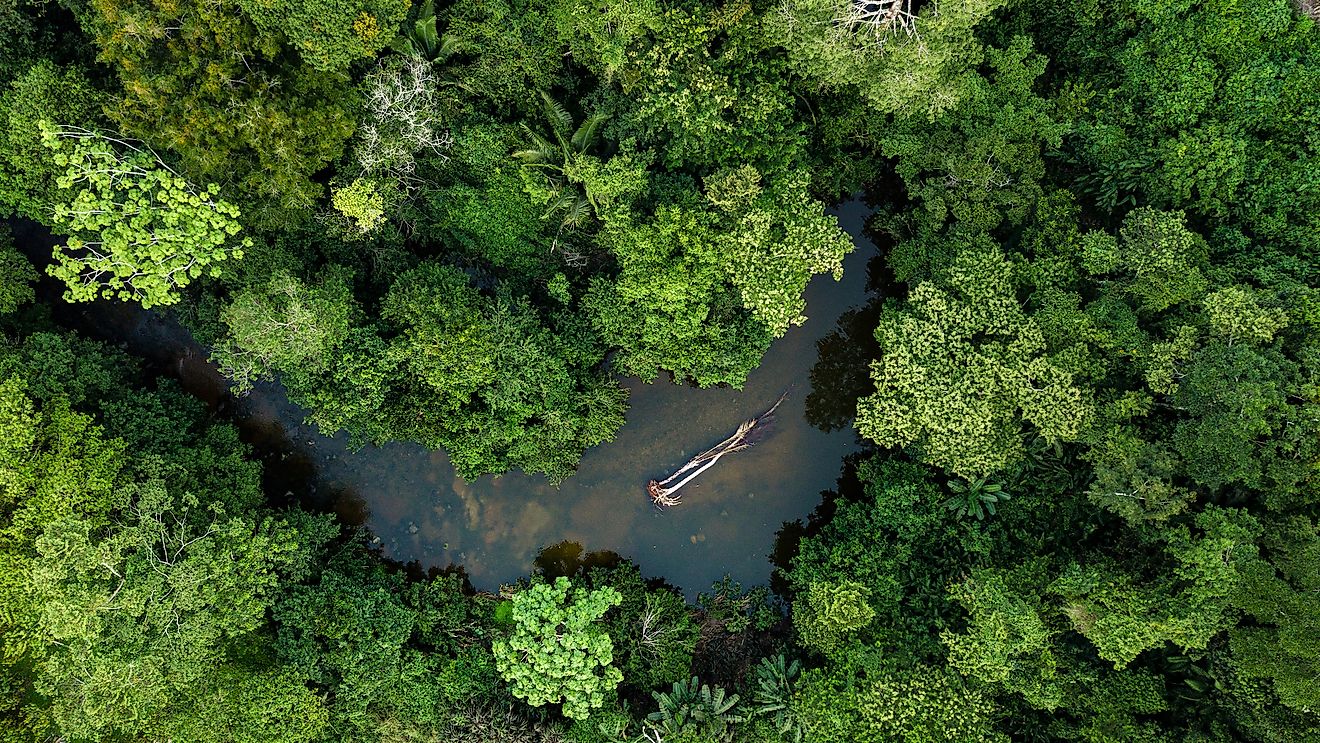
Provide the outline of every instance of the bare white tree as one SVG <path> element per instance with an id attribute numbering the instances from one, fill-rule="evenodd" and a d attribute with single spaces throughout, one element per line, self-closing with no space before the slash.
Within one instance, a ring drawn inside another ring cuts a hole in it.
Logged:
<path id="1" fill-rule="evenodd" d="M 863 31 L 871 33 L 878 39 L 883 40 L 893 33 L 904 32 L 910 36 L 916 36 L 917 15 L 912 11 L 914 0 L 846 0 L 841 7 L 837 21 L 843 26 L 853 32 Z"/>
<path id="2" fill-rule="evenodd" d="M 806 1 L 827 17 L 819 22 L 829 25 L 829 35 L 838 39 L 871 36 L 880 47 L 897 34 L 901 34 L 919 41 L 917 5 L 917 0 L 827 0 L 817 3 Z M 793 34 L 800 22 L 803 0 L 782 0 L 779 8 L 780 20 L 785 30 Z M 834 5 L 831 13 L 828 5 Z"/>
<path id="3" fill-rule="evenodd" d="M 439 81 L 430 62 L 417 57 L 407 57 L 402 66 L 390 68 L 382 67 L 371 73 L 366 80 L 366 116 L 360 127 L 354 153 L 359 166 L 367 176 L 389 176 L 402 181 L 406 186 L 412 184 L 416 167 L 415 154 L 428 150 L 440 154 L 452 144 L 452 134 L 444 124 L 443 107 L 439 93 Z"/>

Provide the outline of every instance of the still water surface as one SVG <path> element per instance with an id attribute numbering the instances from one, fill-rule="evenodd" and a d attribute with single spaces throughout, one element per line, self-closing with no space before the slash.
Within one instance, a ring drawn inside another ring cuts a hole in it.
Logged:
<path id="1" fill-rule="evenodd" d="M 777 340 L 743 389 L 698 389 L 661 380 L 648 385 L 635 378 L 622 381 L 631 393 L 627 422 L 613 442 L 588 450 L 576 475 L 555 489 L 542 477 L 514 473 L 467 482 L 457 476 L 444 453 L 402 443 L 352 450 L 345 435 L 327 437 L 302 422 L 306 412 L 289 402 L 277 384 L 263 384 L 234 405 L 233 413 L 253 444 L 282 452 L 266 465 L 293 499 L 337 511 L 344 520 L 369 530 L 386 557 L 428 568 L 462 565 L 474 586 L 488 591 L 529 573 L 541 548 L 567 541 L 580 543 L 587 551 L 611 551 L 636 561 L 647 576 L 658 576 L 694 595 L 727 573 L 745 584 L 765 583 L 771 569 L 769 555 L 782 525 L 808 516 L 839 477 L 843 457 L 861 446 L 847 420 L 866 357 L 857 358 L 858 336 L 870 330 L 854 313 L 869 301 L 868 264 L 878 251 L 862 232 L 869 210 L 858 200 L 833 210 L 856 243 L 840 282 L 817 276 L 806 290 L 808 321 Z M 644 492 L 646 481 L 667 475 L 690 457 L 727 437 L 741 421 L 763 412 L 787 389 L 789 396 L 777 413 L 769 436 L 750 449 L 728 456 L 683 489 L 682 505 L 658 512 Z M 160 360 L 194 392 L 220 389 L 224 381 L 176 325 L 149 313 L 138 313 L 119 333 L 134 350 Z M 841 354 L 819 361 L 832 347 Z M 813 378 L 822 389 L 811 395 Z"/>

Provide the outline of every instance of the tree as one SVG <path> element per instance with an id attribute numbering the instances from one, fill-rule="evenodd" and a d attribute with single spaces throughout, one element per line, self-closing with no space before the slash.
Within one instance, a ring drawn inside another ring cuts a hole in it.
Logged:
<path id="1" fill-rule="evenodd" d="M 1016 35 L 1006 49 L 986 48 L 986 63 L 993 73 L 986 77 L 970 76 L 963 100 L 934 121 L 914 116 L 898 116 L 895 121 L 872 125 L 858 135 L 874 142 L 880 154 L 898 159 L 894 170 L 903 180 L 907 197 L 917 206 L 899 215 L 880 214 L 880 225 L 890 221 L 889 229 L 918 246 L 924 241 L 938 242 L 943 236 L 935 232 L 951 220 L 965 229 L 988 231 L 1003 225 L 1016 225 L 1027 222 L 1043 192 L 1041 185 L 1046 173 L 1045 152 L 1059 146 L 1068 127 L 1054 102 L 1039 96 L 1033 88 L 1046 70 L 1047 59 L 1034 51 L 1030 38 Z M 925 277 L 909 266 L 901 248 L 890 260 L 899 279 L 909 281 Z"/>
<path id="2" fill-rule="evenodd" d="M 49 149 L 43 146 L 41 122 L 88 127 L 95 126 L 99 120 L 99 111 L 104 99 L 79 67 L 58 67 L 46 59 L 29 68 L 9 83 L 0 98 L 0 139 L 0 208 L 6 213 L 16 213 L 33 220 L 48 222 L 54 204 L 59 198 L 57 180 L 65 174 L 66 168 L 57 164 Z"/>
<path id="3" fill-rule="evenodd" d="M 1063 599 L 1063 610 L 1071 620 L 1075 629 L 1091 641 L 1100 657 L 1114 663 L 1116 668 L 1126 665 L 1143 652 L 1170 642 L 1184 649 L 1205 648 L 1214 636 L 1231 626 L 1231 601 L 1243 579 L 1243 569 L 1256 558 L 1259 524 L 1243 512 L 1211 507 L 1196 515 L 1194 523 L 1199 535 L 1189 526 L 1168 529 L 1163 545 L 1169 569 L 1148 580 L 1111 562 L 1072 565 L 1049 589 Z"/>
<path id="4" fill-rule="evenodd" d="M 623 684 L 643 694 L 687 678 L 691 671 L 695 646 L 699 639 L 699 627 L 692 619 L 689 607 L 683 597 L 674 591 L 665 589 L 649 589 L 636 565 L 626 561 L 613 569 L 592 569 L 587 576 L 590 587 L 608 586 L 619 592 L 623 600 L 606 618 L 604 622 L 613 644 L 613 663 L 623 672 Z"/>
<path id="5" fill-rule="evenodd" d="M 243 249 L 251 246 L 251 239 L 234 239 L 241 229 L 238 207 L 219 198 L 219 187 L 212 183 L 202 190 L 191 185 L 147 148 L 109 135 L 88 130 L 47 128 L 42 131 L 43 142 L 66 169 L 57 182 L 62 192 L 53 217 L 55 225 L 73 236 L 56 253 L 58 264 L 48 271 L 67 284 L 66 300 L 88 301 L 101 297 L 137 302 L 147 307 L 178 302 L 178 291 L 206 272 L 215 277 L 220 269 L 216 264 L 231 258 L 241 258 Z"/>
<path id="6" fill-rule="evenodd" d="M 739 292 L 743 306 L 777 338 L 791 327 L 805 322 L 805 302 L 801 296 L 812 276 L 829 272 L 837 282 L 842 276 L 842 259 L 854 249 L 850 238 L 839 229 L 836 218 L 823 214 L 823 206 L 808 195 L 809 176 L 802 170 L 785 173 L 764 188 L 761 176 L 755 169 L 745 166 L 735 170 L 721 170 L 706 180 L 706 199 L 724 215 L 717 246 L 726 276 Z"/>
<path id="7" fill-rule="evenodd" d="M 1082 432 L 1089 413 L 1088 393 L 1074 382 L 1069 367 L 1049 354 L 1040 326 L 1024 313 L 1012 291 L 1010 266 L 998 249 L 982 238 L 960 246 L 945 282 L 926 281 L 913 290 L 904 306 L 886 309 L 876 332 L 882 353 L 871 369 L 877 392 L 859 401 L 857 427 L 861 434 L 885 446 L 915 445 L 924 460 L 971 479 L 1005 469 L 1021 459 L 1023 450 L 1022 422 L 1030 423 L 1049 441 L 1075 440 Z"/>
<path id="8" fill-rule="evenodd" d="M 592 71 L 599 78 L 609 83 L 621 76 L 631 65 L 630 53 L 643 44 L 650 34 L 660 30 L 663 14 L 655 1 L 608 0 L 604 3 L 593 3 L 582 0 L 554 0 L 549 7 L 560 40 L 567 44 L 575 61 Z"/>
<path id="9" fill-rule="evenodd" d="M 1156 3 L 1062 18 L 1044 3 L 1031 12 L 1044 22 L 1036 35 L 1056 62 L 1075 72 L 1072 96 L 1079 102 L 1077 132 L 1069 144 L 1076 187 L 1107 211 L 1119 204 L 1141 204 L 1160 209 L 1184 209 L 1211 228 L 1226 227 L 1289 251 L 1314 251 L 1317 219 L 1312 193 L 1317 153 L 1305 133 L 1315 119 L 1317 61 L 1314 25 L 1299 19 L 1287 0 L 1250 4 L 1235 0 L 1193 5 Z M 1114 67 L 1092 63 L 1100 58 L 1118 61 Z M 1060 33 L 1060 21 L 1073 31 Z"/>
<path id="10" fill-rule="evenodd" d="M 771 341 L 805 320 L 802 293 L 812 276 L 826 271 L 841 276 L 842 259 L 853 247 L 836 223 L 807 192 L 807 178 L 802 171 L 789 172 L 769 184 L 752 166 L 720 171 L 705 180 L 705 193 L 684 192 L 677 204 L 659 206 L 649 220 L 623 213 L 606 222 L 599 237 L 621 263 L 617 281 L 593 280 L 585 302 L 604 338 L 623 349 L 619 363 L 625 370 L 649 380 L 665 369 L 679 379 L 692 379 L 702 386 L 724 383 L 740 387 Z"/>
<path id="11" fill-rule="evenodd" d="M 459 270 L 429 262 L 397 279 L 383 303 L 382 316 L 400 331 L 391 341 L 389 355 L 412 376 L 393 383 L 407 395 L 396 401 L 402 412 L 392 433 L 446 449 L 461 475 L 473 477 L 514 467 L 546 473 L 556 480 L 570 475 L 583 450 L 611 438 L 623 423 L 624 391 L 593 368 L 602 353 L 594 336 L 565 317 L 563 328 L 576 330 L 557 337 L 526 300 L 501 289 L 492 300 L 479 294 Z"/>
<path id="12" fill-rule="evenodd" d="M 1311 518 L 1293 517 L 1266 525 L 1265 542 L 1273 548 L 1275 556 L 1272 560 L 1257 560 L 1243 566 L 1243 577 L 1233 603 L 1255 619 L 1254 625 L 1244 623 L 1230 631 L 1232 664 L 1241 676 L 1254 679 L 1268 679 L 1282 704 L 1302 712 L 1312 712 L 1320 707 L 1320 692 L 1313 682 L 1320 664 L 1320 651 L 1315 588 L 1319 579 L 1316 557 L 1320 544 L 1320 534 Z"/>
<path id="13" fill-rule="evenodd" d="M 975 69 L 983 60 L 983 50 L 974 33 L 1004 2 L 1000 0 L 986 0 L 920 8 L 908 0 L 888 0 L 876 4 L 847 0 L 795 0 L 786 4 L 771 29 L 798 70 L 825 86 L 856 89 L 869 104 L 882 114 L 932 118 L 960 104 L 976 75 Z"/>
<path id="14" fill-rule="evenodd" d="M 499 372 L 495 360 L 499 341 L 485 315 L 487 305 L 483 298 L 471 285 L 466 275 L 454 269 L 431 264 L 403 276 L 393 285 L 382 310 L 382 316 L 397 323 L 404 331 L 394 346 L 415 378 L 436 392 L 433 398 L 443 412 L 454 413 L 470 402 L 477 391 L 498 382 Z"/>
<path id="15" fill-rule="evenodd" d="M 1063 703 L 1063 687 L 1057 671 L 1051 630 L 1040 616 L 1042 608 L 1010 587 L 1008 576 L 988 571 L 980 571 L 950 589 L 969 614 L 968 628 L 964 633 L 943 632 L 941 638 L 949 650 L 948 665 L 966 676 L 991 684 L 1001 684 L 1007 691 L 1020 693 L 1035 708 L 1053 710 Z"/>
<path id="16" fill-rule="evenodd" d="M 50 725 L 68 737 L 98 738 L 135 734 L 172 736 L 181 728 L 217 741 L 216 730 L 201 732 L 188 723 L 234 660 L 225 649 L 230 643 L 252 642 L 280 580 L 301 575 L 309 561 L 309 550 L 327 535 L 325 527 L 305 533 L 289 522 L 190 513 L 200 505 L 187 495 L 175 500 L 158 481 L 132 488 L 124 511 L 125 527 L 100 540 L 83 520 L 53 523 L 36 542 L 37 556 L 31 577 L 31 590 L 43 610 L 39 630 L 56 648 L 43 665 L 37 691 L 51 699 Z M 284 731 L 295 740 L 311 740 L 319 731 L 317 702 L 292 679 L 284 676 L 280 694 L 294 697 L 281 711 L 294 717 L 273 722 L 266 732 Z M 228 677 L 242 685 L 256 679 Z"/>
<path id="17" fill-rule="evenodd" d="M 304 61 L 315 70 L 329 72 L 341 72 L 356 60 L 373 57 L 394 39 L 409 9 L 409 3 L 396 0 L 361 0 L 353 3 L 331 2 L 289 2 L 285 0 L 239 0 L 238 5 L 264 33 L 283 35 L 296 48 Z"/>
<path id="18" fill-rule="evenodd" d="M 597 144 L 601 127 L 609 117 L 599 113 L 586 116 L 575 129 L 572 114 L 543 90 L 541 96 L 546 118 L 550 121 L 550 137 L 548 138 L 523 122 L 522 127 L 530 145 L 514 152 L 513 157 L 523 163 L 525 167 L 543 172 L 548 189 L 546 217 L 561 214 L 561 229 L 582 227 L 598 208 L 596 193 L 573 177 L 582 167 L 580 163 Z"/>
<path id="19" fill-rule="evenodd" d="M 1181 214 L 1143 208 L 1132 211 L 1124 220 L 1118 241 L 1098 239 L 1087 242 L 1083 257 L 1084 266 L 1093 275 L 1112 273 L 1119 274 L 1126 290 L 1136 301 L 1140 308 L 1148 312 L 1161 312 L 1177 304 L 1202 296 L 1208 284 L 1201 270 L 1206 266 L 1207 246 L 1200 236 L 1186 228 Z"/>
<path id="20" fill-rule="evenodd" d="M 250 389 L 254 380 L 268 378 L 276 369 L 299 375 L 322 373 L 334 359 L 336 350 L 347 339 L 356 309 L 344 273 L 331 270 L 325 273 L 319 285 L 309 286 L 286 272 L 277 272 L 263 285 L 252 286 L 239 293 L 221 312 L 221 320 L 228 327 L 230 342 L 215 349 L 213 357 L 240 392 Z"/>
<path id="21" fill-rule="evenodd" d="M 622 349 L 617 362 L 621 370 L 651 381 L 664 369 L 680 380 L 692 379 L 702 386 L 721 384 L 740 386 L 768 347 L 773 336 L 743 306 L 735 289 L 727 285 L 716 255 L 711 255 L 715 243 L 712 220 L 703 213 L 662 205 L 651 220 L 640 222 L 618 220 L 606 225 L 601 238 L 622 265 L 616 281 L 595 277 L 584 300 L 595 326 L 607 342 Z"/>
<path id="22" fill-rule="evenodd" d="M 350 231 L 356 235 L 366 235 L 378 229 L 385 220 L 385 199 L 376 181 L 359 178 L 345 186 L 331 189 L 331 203 L 335 210 L 348 222 Z"/>
<path id="23" fill-rule="evenodd" d="M 272 609 L 277 631 L 275 647 L 282 661 L 301 671 L 308 684 L 333 700 L 326 711 L 338 741 L 378 740 L 387 720 L 400 719 L 403 726 L 421 734 L 438 727 L 441 710 L 460 701 L 443 698 L 449 652 L 422 653 L 412 640 L 422 613 L 407 603 L 407 587 L 399 574 L 392 574 L 356 542 L 319 565 L 315 581 L 289 588 Z"/>
<path id="24" fill-rule="evenodd" d="M 31 301 L 35 296 L 32 285 L 37 279 L 37 273 L 25 256 L 14 247 L 10 233 L 6 227 L 0 227 L 0 314 L 13 312 L 20 306 Z"/>
<path id="25" fill-rule="evenodd" d="M 860 583 L 848 581 L 836 584 L 811 583 L 805 593 L 794 602 L 794 624 L 805 646 L 828 655 L 844 650 L 850 635 L 867 626 L 875 618 L 875 612 L 869 605 L 870 591 Z"/>
<path id="26" fill-rule="evenodd" d="M 296 512 L 280 516 L 260 509 L 257 479 L 232 428 L 205 420 L 204 408 L 172 395 L 167 382 L 150 391 L 127 389 L 137 369 L 126 357 L 96 344 L 62 336 L 35 334 L 18 344 L 5 340 L 0 355 L 0 527 L 0 629 L 5 637 L 0 662 L 1 709 L 8 728 L 32 735 L 88 740 L 138 736 L 210 741 L 306 741 L 316 738 L 326 720 L 322 704 L 289 669 L 259 661 L 267 649 L 263 629 L 271 601 L 284 583 L 303 578 L 316 551 L 336 530 L 327 520 Z M 210 445 L 221 445 L 238 463 L 216 456 Z"/>
<path id="27" fill-rule="evenodd" d="M 755 715 L 772 719 L 775 733 L 788 743 L 801 743 L 803 736 L 802 726 L 792 706 L 800 679 L 801 665 L 798 660 L 787 661 L 783 655 L 778 655 L 773 658 L 762 658 L 756 668 L 756 684 L 753 697 Z"/>
<path id="28" fill-rule="evenodd" d="M 975 559 L 974 552 L 985 540 L 982 522 L 952 520 L 942 505 L 945 496 L 926 468 L 911 462 L 877 456 L 859 463 L 857 474 L 864 492 L 861 500 L 839 499 L 832 518 L 821 525 L 819 534 L 803 538 L 785 576 L 796 595 L 793 608 L 794 620 L 818 613 L 804 602 L 815 586 L 824 586 L 827 592 L 816 599 L 829 603 L 831 586 L 865 586 L 865 603 L 848 602 L 844 605 L 859 616 L 869 610 L 875 617 L 852 633 L 853 646 L 873 647 L 897 658 L 923 660 L 945 655 L 936 638 L 955 613 L 947 587 L 958 580 L 964 565 Z M 826 640 L 846 639 L 835 635 Z"/>
<path id="29" fill-rule="evenodd" d="M 441 81 L 431 63 L 420 57 L 409 55 L 401 61 L 385 62 L 371 71 L 362 83 L 365 113 L 356 130 L 351 151 L 354 164 L 361 173 L 352 183 L 384 184 L 381 201 L 394 200 L 415 190 L 420 185 L 416 175 L 418 155 L 441 155 L 452 145 L 453 136 L 445 122 L 448 114 L 441 93 Z"/>
<path id="30" fill-rule="evenodd" d="M 810 670 L 804 673 L 801 690 L 794 701 L 794 710 L 802 721 L 807 740 L 883 741 L 894 740 L 939 743 L 973 740 L 1002 742 L 1008 739 L 993 727 L 994 705 L 984 692 L 966 684 L 955 674 L 945 669 L 920 664 L 898 669 L 880 667 L 863 659 L 861 664 Z"/>
<path id="31" fill-rule="evenodd" d="M 109 112 L 120 130 L 179 157 L 180 171 L 188 178 L 219 183 L 240 196 L 248 219 L 287 221 L 288 209 L 310 206 L 323 190 L 311 177 L 339 155 L 354 126 L 349 111 L 354 102 L 353 92 L 341 76 L 302 65 L 286 52 L 283 34 L 261 29 L 241 10 L 240 3 L 162 2 L 155 0 L 91 0 L 91 16 L 84 21 L 100 49 L 100 58 L 117 74 L 123 86 L 123 97 Z M 311 33 L 320 24 L 312 22 L 303 28 Z M 187 29 L 188 33 L 170 33 L 175 28 Z"/>
<path id="32" fill-rule="evenodd" d="M 511 692 L 532 706 L 562 702 L 565 716 L 575 719 L 587 719 L 593 709 L 600 708 L 622 679 L 622 673 L 611 665 L 613 646 L 609 635 L 595 623 L 613 606 L 623 601 L 618 592 L 608 586 L 589 591 L 572 588 L 568 579 L 560 577 L 552 584 L 536 584 L 516 594 L 513 599 L 513 628 L 510 636 L 493 642 L 497 669 L 511 685 Z"/>

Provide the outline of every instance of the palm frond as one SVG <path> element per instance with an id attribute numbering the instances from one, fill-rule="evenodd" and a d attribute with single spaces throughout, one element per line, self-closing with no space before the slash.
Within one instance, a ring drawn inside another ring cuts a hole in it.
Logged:
<path id="1" fill-rule="evenodd" d="M 579 197 L 580 198 L 573 199 L 571 204 L 566 208 L 563 220 L 564 225 L 575 228 L 580 227 L 590 219 L 592 215 L 592 211 L 589 203 L 587 199 Z"/>
<path id="2" fill-rule="evenodd" d="M 421 56 L 420 52 L 411 37 L 410 32 L 405 31 L 394 38 L 390 43 L 389 48 L 396 53 L 407 56 Z"/>
<path id="3" fill-rule="evenodd" d="M 547 218 L 559 212 L 571 212 L 577 199 L 576 194 L 561 189 L 555 192 L 554 196 L 548 204 L 545 212 L 542 218 Z"/>
<path id="4" fill-rule="evenodd" d="M 603 113 L 595 113 L 585 119 L 581 125 L 572 136 L 571 142 L 574 152 L 583 153 L 593 146 L 599 137 L 599 130 L 609 117 Z"/>
<path id="5" fill-rule="evenodd" d="M 432 61 L 443 62 L 466 49 L 467 43 L 460 38 L 452 34 L 445 34 L 440 36 L 439 43 L 433 56 Z"/>
<path id="6" fill-rule="evenodd" d="M 558 149 L 543 136 L 523 123 L 521 127 L 529 140 L 531 146 L 514 152 L 513 157 L 529 165 L 554 165 L 560 160 Z"/>
<path id="7" fill-rule="evenodd" d="M 414 27 L 413 31 L 416 42 L 422 49 L 426 58 L 433 61 L 440 47 L 439 34 L 434 17 L 426 21 L 419 21 Z"/>
<path id="8" fill-rule="evenodd" d="M 572 127 L 573 120 L 571 115 L 565 107 L 546 92 L 540 92 L 545 108 L 547 117 L 550 119 L 553 129 L 560 134 L 568 132 Z"/>

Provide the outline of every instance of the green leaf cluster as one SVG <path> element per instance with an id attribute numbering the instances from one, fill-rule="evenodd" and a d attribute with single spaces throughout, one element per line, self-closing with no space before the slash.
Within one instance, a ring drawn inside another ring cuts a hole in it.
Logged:
<path id="1" fill-rule="evenodd" d="M 622 673 L 611 665 L 613 646 L 610 635 L 596 623 L 612 607 L 622 602 L 622 596 L 608 586 L 588 591 L 572 587 L 568 579 L 560 577 L 552 584 L 534 584 L 513 597 L 512 632 L 509 637 L 494 641 L 493 646 L 497 667 L 504 679 L 510 683 L 512 693 L 532 706 L 562 702 L 564 716 L 576 719 L 588 718 L 594 709 L 600 708 L 622 680 Z"/>
<path id="2" fill-rule="evenodd" d="M 219 188 L 214 183 L 201 190 L 185 181 L 148 150 L 101 133 L 45 127 L 42 132 L 42 143 L 52 151 L 55 163 L 66 168 L 56 182 L 60 190 L 52 220 L 56 228 L 70 235 L 68 242 L 56 251 L 57 262 L 48 272 L 67 284 L 67 301 L 89 301 L 101 297 L 138 302 L 145 308 L 179 302 L 179 291 L 203 275 L 219 275 L 219 262 L 240 258 L 252 240 L 236 238 L 241 229 L 239 208 L 219 197 Z"/>

